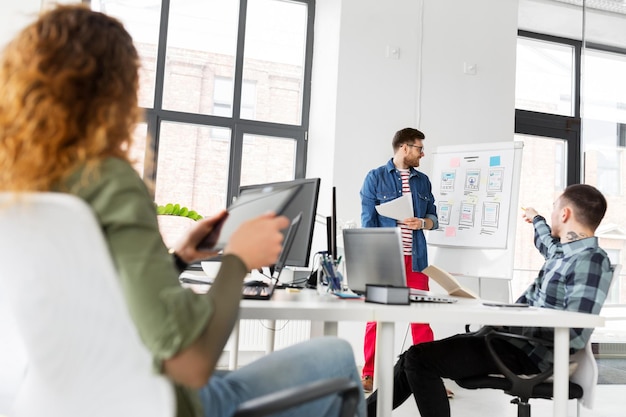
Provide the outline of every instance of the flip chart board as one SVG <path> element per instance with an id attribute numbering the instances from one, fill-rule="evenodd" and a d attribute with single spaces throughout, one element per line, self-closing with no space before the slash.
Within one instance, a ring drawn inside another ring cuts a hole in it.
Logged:
<path id="1" fill-rule="evenodd" d="M 438 147 L 433 156 L 434 162 L 431 180 L 439 222 L 439 228 L 428 232 L 427 239 L 429 247 L 429 263 L 436 265 L 453 274 L 493 278 L 512 278 L 516 220 L 520 212 L 518 205 L 518 195 L 523 145 L 521 141 L 502 142 Z"/>

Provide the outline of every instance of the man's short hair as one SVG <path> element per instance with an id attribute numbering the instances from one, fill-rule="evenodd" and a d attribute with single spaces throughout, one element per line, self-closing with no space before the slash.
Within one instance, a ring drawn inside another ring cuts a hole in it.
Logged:
<path id="1" fill-rule="evenodd" d="M 425 139 L 425 135 L 420 131 L 416 129 L 412 128 L 405 128 L 396 132 L 392 140 L 392 145 L 394 152 L 398 150 L 403 144 L 413 144 L 416 140 L 420 139 L 421 140 Z"/>
<path id="2" fill-rule="evenodd" d="M 601 192 L 593 186 L 585 184 L 575 184 L 567 187 L 561 196 L 561 198 L 573 206 L 574 215 L 577 221 L 595 230 L 603 219 L 607 209 L 607 201 Z"/>

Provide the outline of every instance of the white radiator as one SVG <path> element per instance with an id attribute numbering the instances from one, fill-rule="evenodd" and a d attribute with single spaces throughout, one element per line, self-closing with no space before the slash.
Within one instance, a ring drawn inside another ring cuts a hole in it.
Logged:
<path id="1" fill-rule="evenodd" d="M 597 344 L 597 357 L 602 358 L 626 358 L 626 343 L 606 343 L 602 342 Z"/>
<path id="2" fill-rule="evenodd" d="M 294 344 L 309 339 L 311 326 L 309 321 L 293 320 L 276 320 L 274 328 L 268 328 L 268 320 L 241 320 L 239 334 L 239 352 L 252 351 L 265 352 L 268 341 L 268 337 L 274 337 L 274 349 L 277 350 Z M 232 342 L 232 335 L 227 348 L 230 349 Z"/>

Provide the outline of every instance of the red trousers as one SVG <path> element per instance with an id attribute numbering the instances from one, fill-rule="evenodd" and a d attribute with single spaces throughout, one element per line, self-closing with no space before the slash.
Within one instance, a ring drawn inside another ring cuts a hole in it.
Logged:
<path id="1" fill-rule="evenodd" d="M 376 322 L 367 322 L 364 340 L 364 356 L 365 362 L 362 371 L 362 376 L 374 376 L 374 363 L 376 339 Z M 409 255 L 404 255 L 407 280 L 407 285 L 411 288 L 425 290 L 429 290 L 428 280 L 428 276 L 420 272 L 412 272 L 412 257 Z M 410 323 L 411 329 L 413 344 L 417 344 L 423 342 L 434 341 L 434 336 L 432 330 L 429 324 L 421 323 Z"/>

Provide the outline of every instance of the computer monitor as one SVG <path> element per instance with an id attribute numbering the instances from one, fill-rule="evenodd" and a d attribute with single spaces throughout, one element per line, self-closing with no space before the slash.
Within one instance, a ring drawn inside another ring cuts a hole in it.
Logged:
<path id="1" fill-rule="evenodd" d="M 240 195 L 251 192 L 258 192 L 258 190 L 270 186 L 275 188 L 282 186 L 289 187 L 295 184 L 301 184 L 301 188 L 288 204 L 283 211 L 284 215 L 291 219 L 297 216 L 301 212 L 302 218 L 291 248 L 285 263 L 286 266 L 300 267 L 308 267 L 310 256 L 320 185 L 320 178 L 307 178 L 288 181 L 240 186 Z"/>
<path id="2" fill-rule="evenodd" d="M 329 255 L 332 259 L 336 260 L 338 259 L 337 240 L 337 224 L 336 201 L 336 187 L 332 186 L 331 212 L 331 216 L 326 216 L 326 229 L 327 247 L 327 251 Z"/>

